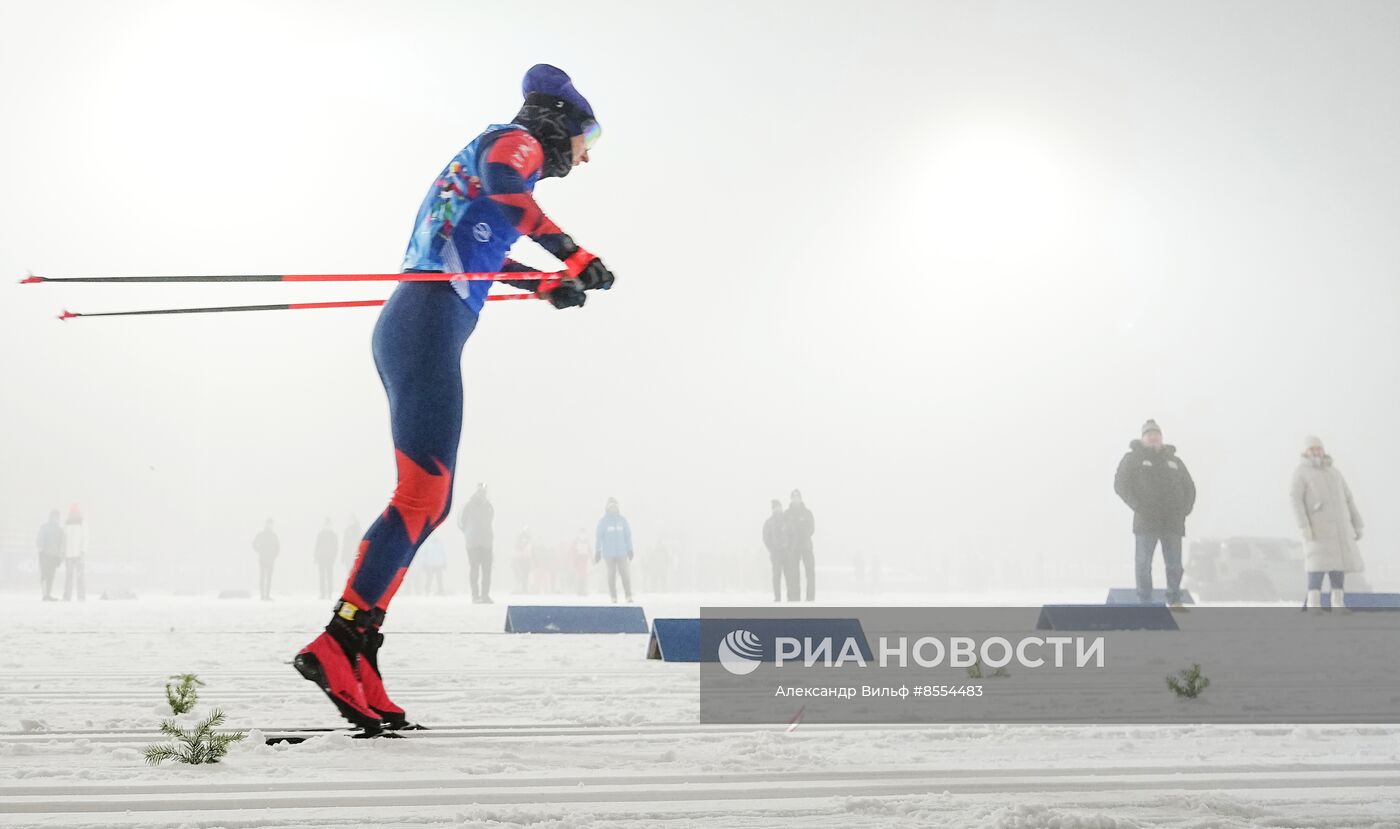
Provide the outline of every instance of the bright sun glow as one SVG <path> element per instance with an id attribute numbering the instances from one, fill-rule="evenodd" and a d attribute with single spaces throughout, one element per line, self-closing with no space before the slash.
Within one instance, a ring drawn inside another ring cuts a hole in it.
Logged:
<path id="1" fill-rule="evenodd" d="M 933 255 L 940 258 L 986 265 L 1015 266 L 1031 261 L 1060 260 L 1077 248 L 1084 232 L 1084 192 L 1067 160 L 1032 133 L 1005 128 L 988 128 L 957 133 L 933 152 L 927 192 L 930 199 L 923 214 L 929 223 Z"/>

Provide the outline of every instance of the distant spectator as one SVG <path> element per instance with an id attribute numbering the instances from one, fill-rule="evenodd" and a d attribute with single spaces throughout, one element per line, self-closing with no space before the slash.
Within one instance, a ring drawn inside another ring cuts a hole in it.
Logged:
<path id="1" fill-rule="evenodd" d="M 274 530 L 274 523 L 272 519 L 268 519 L 263 530 L 255 536 L 252 546 L 258 556 L 260 596 L 263 601 L 271 600 L 271 585 L 274 562 L 280 551 L 280 542 Z"/>
<path id="2" fill-rule="evenodd" d="M 357 519 L 352 516 L 342 532 L 341 541 L 342 561 L 347 571 L 352 570 L 358 556 L 360 544 L 363 537 L 363 531 Z"/>
<path id="3" fill-rule="evenodd" d="M 797 601 L 800 596 L 798 580 L 797 563 L 791 554 L 787 539 L 786 517 L 780 500 L 774 498 L 771 502 L 771 513 L 763 526 L 763 541 L 769 555 L 772 579 L 772 589 L 775 603 L 782 601 L 782 583 L 786 580 L 788 601 Z"/>
<path id="4" fill-rule="evenodd" d="M 424 574 L 423 583 L 423 594 L 428 595 L 445 595 L 445 572 L 447 564 L 446 550 L 439 535 L 435 533 L 428 537 L 414 558 L 414 565 L 421 568 Z"/>
<path id="5" fill-rule="evenodd" d="M 87 535 L 83 517 L 77 505 L 73 503 L 70 507 L 64 527 L 64 556 L 65 576 L 63 601 L 70 601 L 73 597 L 76 584 L 76 598 L 80 601 L 85 601 L 85 578 L 84 571 Z"/>
<path id="6" fill-rule="evenodd" d="M 324 522 L 323 527 L 318 534 L 315 542 L 314 557 L 318 572 L 318 594 L 321 599 L 332 599 L 333 583 L 333 571 L 338 549 L 337 539 L 333 529 L 331 520 L 328 516 Z"/>
<path id="7" fill-rule="evenodd" d="M 1320 438 L 1309 436 L 1305 441 L 1305 450 L 1293 478 L 1290 500 L 1305 544 L 1305 565 L 1308 581 L 1305 608 L 1318 608 L 1321 604 L 1321 589 L 1324 573 L 1329 576 L 1331 608 L 1344 608 L 1344 577 L 1346 572 L 1362 572 L 1364 567 L 1357 542 L 1362 538 L 1364 524 L 1346 480 L 1326 452 Z"/>
<path id="8" fill-rule="evenodd" d="M 785 514 L 785 528 L 789 554 L 793 559 L 794 579 L 798 564 L 804 570 L 806 579 L 805 601 L 815 601 L 815 567 L 813 541 L 815 526 L 813 513 L 805 506 L 800 490 L 794 489 L 791 494 L 790 504 Z"/>
<path id="9" fill-rule="evenodd" d="M 1136 590 L 1141 604 L 1151 602 L 1153 592 L 1152 561 L 1156 548 L 1160 542 L 1166 573 L 1167 583 L 1166 602 L 1174 607 L 1181 604 L 1181 583 L 1183 575 L 1182 540 L 1185 534 L 1185 519 L 1192 512 L 1196 497 L 1196 488 L 1187 467 L 1177 455 L 1176 447 L 1164 444 L 1161 430 L 1155 420 L 1150 419 L 1142 426 L 1141 439 L 1130 441 L 1130 451 L 1123 456 L 1115 473 L 1114 490 L 1134 512 Z"/>
<path id="10" fill-rule="evenodd" d="M 630 575 L 630 563 L 634 556 L 633 542 L 629 522 L 620 513 L 619 504 L 615 498 L 608 498 L 605 513 L 598 523 L 595 536 L 595 562 L 606 560 L 609 592 L 613 602 L 617 603 L 617 579 L 620 574 L 626 602 L 633 603 Z"/>
<path id="11" fill-rule="evenodd" d="M 493 531 L 494 509 L 488 498 L 486 484 L 480 483 L 471 497 L 462 508 L 459 520 L 459 526 L 464 534 L 469 566 L 469 577 L 473 603 L 493 603 L 490 594 L 494 539 Z"/>
<path id="12" fill-rule="evenodd" d="M 41 526 L 37 538 L 37 543 L 43 601 L 56 601 L 52 594 L 53 583 L 58 568 L 63 561 L 65 550 L 65 534 L 60 521 L 60 514 L 58 510 L 52 510 L 47 523 Z"/>

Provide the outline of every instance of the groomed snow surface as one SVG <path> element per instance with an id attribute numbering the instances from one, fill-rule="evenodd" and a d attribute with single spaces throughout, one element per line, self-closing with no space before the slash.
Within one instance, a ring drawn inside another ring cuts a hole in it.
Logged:
<path id="1" fill-rule="evenodd" d="M 168 675 L 194 671 L 206 682 L 196 714 L 221 706 L 231 727 L 266 730 L 340 723 L 328 701 L 290 668 L 290 658 L 328 616 L 327 602 L 307 598 L 271 601 L 144 597 L 137 600 L 47 604 L 19 595 L 7 597 L 11 611 L 0 670 L 0 826 L 85 827 L 482 827 L 807 826 L 1020 829 L 1125 829 L 1129 827 L 1400 827 L 1400 728 L 1323 726 L 1220 727 L 910 726 L 706 726 L 698 724 L 698 668 L 645 660 L 646 636 L 504 635 L 503 605 L 473 606 L 460 597 L 401 596 L 393 607 L 381 661 L 390 691 L 414 718 L 431 725 L 465 727 L 470 733 L 365 741 L 332 734 L 297 745 L 266 746 L 256 732 L 216 766 L 146 765 L 140 755 L 167 710 L 162 687 Z M 700 604 L 736 603 L 693 596 L 642 602 L 649 615 L 696 615 Z M 924 596 L 884 598 L 886 604 L 937 604 Z"/>

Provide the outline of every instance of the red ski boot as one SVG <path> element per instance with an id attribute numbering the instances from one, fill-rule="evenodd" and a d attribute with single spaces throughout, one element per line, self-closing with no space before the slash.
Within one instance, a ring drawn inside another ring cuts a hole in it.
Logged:
<path id="1" fill-rule="evenodd" d="M 337 708 L 343 717 L 367 736 L 374 736 L 382 731 L 381 717 L 368 703 L 356 667 L 366 642 L 367 628 L 358 617 L 366 614 L 343 601 L 324 632 L 295 656 L 293 664 L 303 677 L 317 684 Z"/>
<path id="2" fill-rule="evenodd" d="M 390 700 L 385 690 L 378 665 L 377 655 L 385 636 L 374 627 L 367 632 L 366 643 L 360 655 L 358 666 L 361 683 L 368 706 L 380 716 L 383 726 L 390 730 L 414 730 L 422 727 L 410 723 L 403 709 Z"/>

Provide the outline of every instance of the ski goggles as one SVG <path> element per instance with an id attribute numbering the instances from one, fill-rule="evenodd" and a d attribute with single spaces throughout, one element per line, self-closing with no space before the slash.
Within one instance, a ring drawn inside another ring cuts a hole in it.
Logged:
<path id="1" fill-rule="evenodd" d="M 582 135 L 584 142 L 585 150 L 591 150 L 601 136 L 601 128 L 596 120 L 589 119 L 582 124 Z"/>

